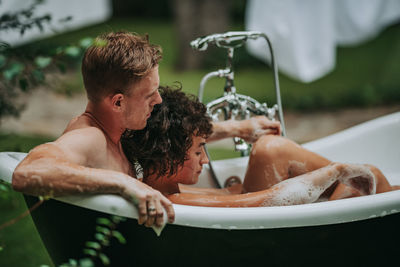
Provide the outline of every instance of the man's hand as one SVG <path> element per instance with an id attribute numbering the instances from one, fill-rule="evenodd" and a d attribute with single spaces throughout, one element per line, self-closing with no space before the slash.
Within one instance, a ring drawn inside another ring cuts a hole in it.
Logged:
<path id="1" fill-rule="evenodd" d="M 154 224 L 157 226 L 162 226 L 164 222 L 163 218 L 164 214 L 163 208 L 166 210 L 169 223 L 173 223 L 175 215 L 174 210 L 172 206 L 172 202 L 169 200 L 158 191 L 143 183 L 137 180 L 132 178 L 129 182 L 125 184 L 125 187 L 121 194 L 127 200 L 134 203 L 138 207 L 138 211 L 139 215 L 138 222 L 140 224 L 145 224 L 148 228 Z"/>
<path id="2" fill-rule="evenodd" d="M 239 133 L 238 137 L 242 138 L 247 142 L 252 143 L 256 142 L 261 136 L 269 134 L 276 135 L 280 135 L 281 131 L 280 122 L 278 121 L 270 121 L 267 117 L 263 116 L 256 116 L 246 120 L 239 121 L 240 124 L 239 129 Z"/>

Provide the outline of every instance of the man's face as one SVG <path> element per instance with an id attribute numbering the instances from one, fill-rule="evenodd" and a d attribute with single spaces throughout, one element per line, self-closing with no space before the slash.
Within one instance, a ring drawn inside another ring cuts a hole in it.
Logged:
<path id="1" fill-rule="evenodd" d="M 159 104 L 163 101 L 158 91 L 159 85 L 159 81 L 158 66 L 156 66 L 145 76 L 141 80 L 134 84 L 131 92 L 129 95 L 125 95 L 126 102 L 124 110 L 124 116 L 125 128 L 135 130 L 139 130 L 145 128 L 147 120 L 150 116 L 153 109 L 154 105 Z"/>

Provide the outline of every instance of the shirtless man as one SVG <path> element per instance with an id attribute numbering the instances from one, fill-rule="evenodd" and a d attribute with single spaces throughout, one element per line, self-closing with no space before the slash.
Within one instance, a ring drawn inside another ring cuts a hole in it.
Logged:
<path id="1" fill-rule="evenodd" d="M 70 122 L 62 135 L 56 141 L 41 145 L 33 149 L 14 171 L 12 181 L 14 190 L 33 195 L 59 196 L 77 194 L 95 194 L 108 193 L 120 195 L 138 207 L 139 218 L 138 222 L 147 226 L 163 224 L 163 207 L 166 211 L 169 223 L 174 221 L 174 212 L 171 202 L 158 191 L 134 178 L 135 174 L 121 147 L 120 139 L 123 132 L 127 129 L 135 130 L 144 128 L 154 106 L 162 102 L 158 90 L 159 84 L 158 63 L 161 58 L 161 48 L 150 44 L 146 38 L 128 33 L 109 33 L 98 38 L 94 45 L 86 51 L 82 64 L 82 74 L 88 98 L 88 103 L 85 112 Z M 262 118 L 256 118 L 251 121 L 238 123 L 234 122 L 215 127 L 216 138 L 238 136 L 249 140 L 256 139 L 254 133 L 264 133 L 272 128 L 279 129 L 279 125 Z"/>

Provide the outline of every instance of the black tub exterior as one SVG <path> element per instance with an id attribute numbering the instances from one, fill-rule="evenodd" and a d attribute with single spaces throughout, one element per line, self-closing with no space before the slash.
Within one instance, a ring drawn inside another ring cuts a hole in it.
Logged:
<path id="1" fill-rule="evenodd" d="M 115 241 L 105 250 L 105 254 L 111 259 L 111 266 L 123 267 L 128 266 L 257 266 L 314 266 L 387 266 L 397 264 L 396 256 L 399 251 L 398 243 L 400 239 L 400 212 L 382 217 L 347 223 L 317 226 L 250 230 L 231 230 L 190 227 L 175 225 L 167 225 L 159 238 L 153 230 L 137 224 L 136 220 L 130 219 L 120 224 L 118 229 L 127 240 L 127 244 L 123 245 Z M 31 214 L 44 243 L 56 266 L 67 261 L 71 258 L 78 259 L 83 257 L 82 250 L 86 241 L 94 240 L 96 218 L 110 216 L 107 214 L 79 207 L 53 200 L 45 202 Z M 29 207 L 38 201 L 35 197 L 24 196 Z M 96 266 L 102 266 L 99 262 Z"/>

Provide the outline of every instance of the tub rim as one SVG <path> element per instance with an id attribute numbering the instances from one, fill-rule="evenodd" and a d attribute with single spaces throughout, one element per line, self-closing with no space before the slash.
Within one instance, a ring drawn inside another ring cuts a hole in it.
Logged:
<path id="1" fill-rule="evenodd" d="M 272 207 L 256 207 L 234 208 L 208 207 L 189 206 L 183 205 L 173 204 L 176 216 L 173 224 L 178 225 L 205 228 L 235 230 L 246 229 L 266 229 L 296 227 L 313 226 L 334 224 L 350 222 L 386 216 L 400 212 L 400 191 L 393 191 L 379 194 L 339 200 L 306 204 L 299 205 Z M 72 196 L 55 198 L 55 200 L 81 207 L 129 218 L 138 219 L 138 214 L 136 208 L 127 201 L 121 197 L 116 195 L 96 195 L 92 196 Z"/>

